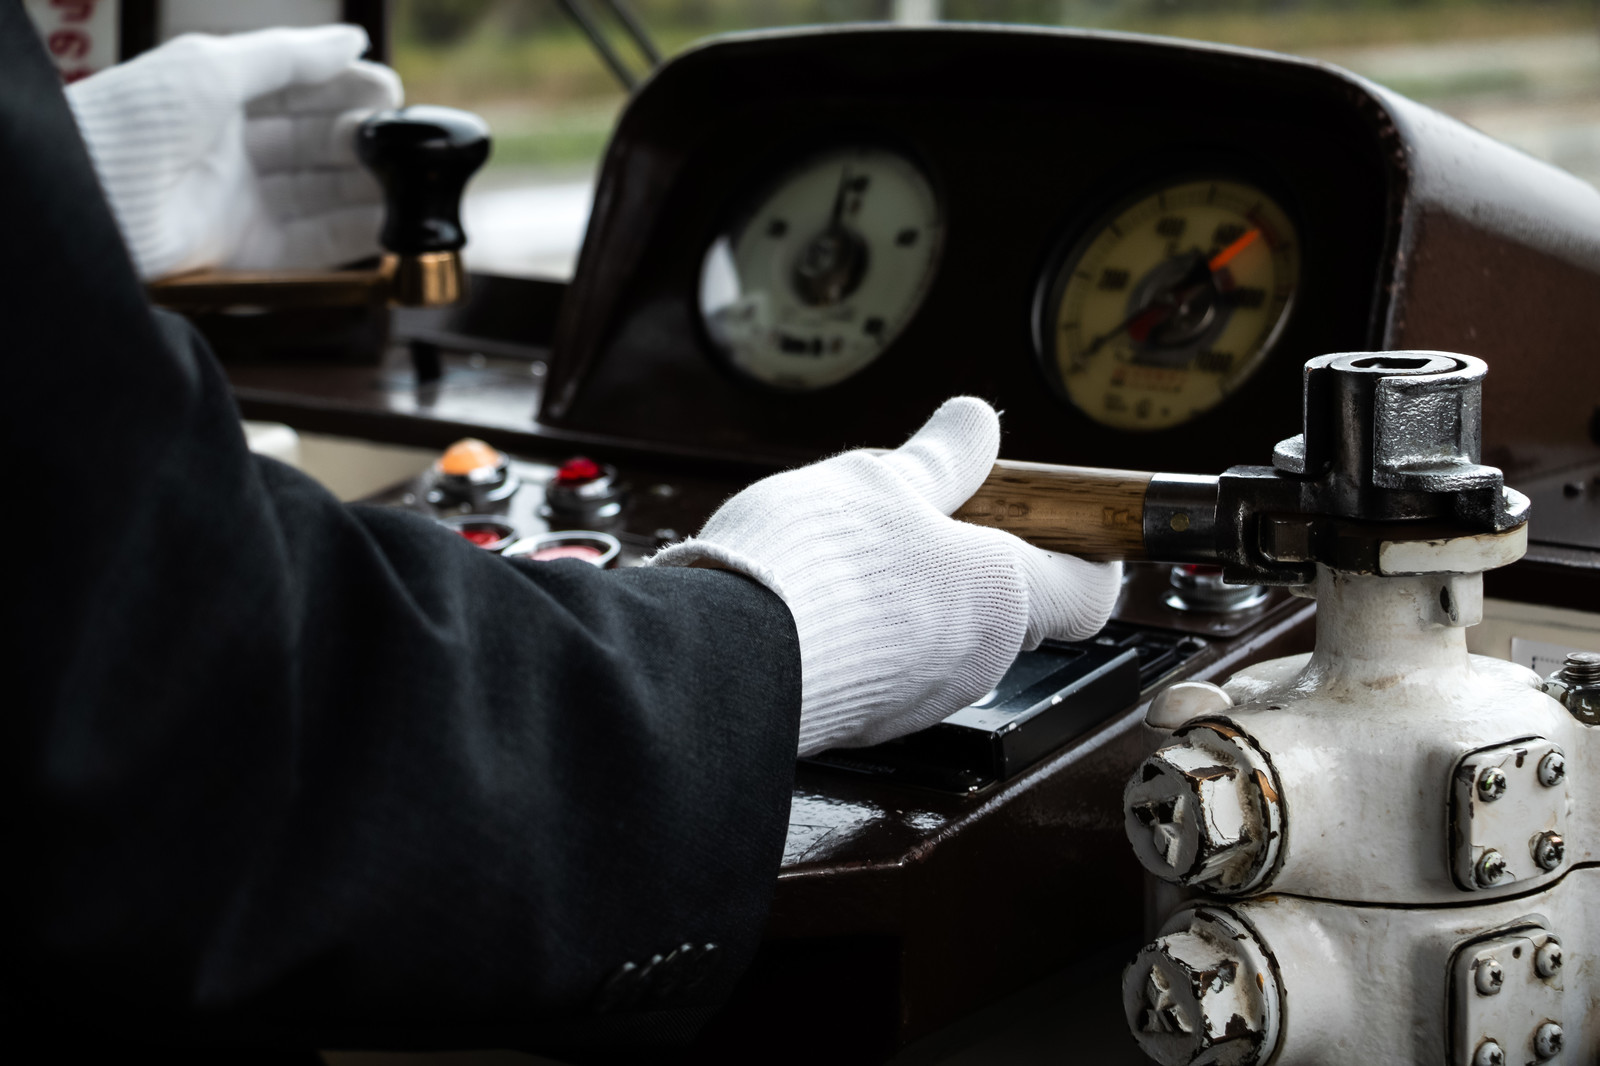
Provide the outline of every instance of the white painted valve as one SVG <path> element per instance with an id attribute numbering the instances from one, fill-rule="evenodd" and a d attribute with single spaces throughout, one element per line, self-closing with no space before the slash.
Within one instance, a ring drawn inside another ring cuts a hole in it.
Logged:
<path id="1" fill-rule="evenodd" d="M 1280 443 L 1272 468 L 1236 468 L 1223 477 L 1218 506 L 1231 524 L 1236 578 L 1306 580 L 1317 602 L 1315 651 L 1242 669 L 1222 686 L 1177 686 L 1153 700 L 1147 722 L 1171 733 L 1130 778 L 1124 793 L 1125 830 L 1147 870 L 1188 894 L 1125 973 L 1123 995 L 1129 1026 L 1144 1053 L 1163 1066 L 1366 1066 L 1373 1063 L 1485 1066 L 1600 1064 L 1600 729 L 1550 695 L 1532 670 L 1467 652 L 1466 629 L 1482 619 L 1484 569 L 1513 562 L 1526 549 L 1526 503 L 1479 461 L 1478 361 L 1437 352 L 1325 357 L 1307 364 L 1305 435 Z"/>

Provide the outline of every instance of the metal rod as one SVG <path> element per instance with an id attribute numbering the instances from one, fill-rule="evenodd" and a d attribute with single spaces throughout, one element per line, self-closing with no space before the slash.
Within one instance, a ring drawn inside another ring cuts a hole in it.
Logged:
<path id="1" fill-rule="evenodd" d="M 637 88 L 638 80 L 606 38 L 601 28 L 581 0 L 558 0 L 561 7 L 579 27 L 623 86 L 630 92 Z"/>
<path id="2" fill-rule="evenodd" d="M 659 66 L 663 60 L 663 56 L 649 35 L 643 23 L 625 0 L 600 0 L 601 4 L 608 9 L 624 27 L 640 51 L 647 59 L 652 67 Z"/>

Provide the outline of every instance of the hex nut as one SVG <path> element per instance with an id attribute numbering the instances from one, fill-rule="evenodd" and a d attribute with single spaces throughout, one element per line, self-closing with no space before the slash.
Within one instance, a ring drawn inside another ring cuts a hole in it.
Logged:
<path id="1" fill-rule="evenodd" d="M 1560 1025 L 1553 1021 L 1545 1021 L 1536 1031 L 1534 1037 L 1534 1050 L 1540 1060 L 1548 1060 L 1560 1054 L 1563 1048 L 1564 1034 Z"/>
<path id="2" fill-rule="evenodd" d="M 1219 894 L 1234 894 L 1265 888 L 1273 872 L 1283 831 L 1282 791 L 1269 761 L 1249 737 L 1228 724 L 1208 720 L 1178 730 L 1174 743 L 1149 756 L 1129 781 L 1124 792 L 1125 831 L 1141 864 L 1160 879 Z"/>
<path id="3" fill-rule="evenodd" d="M 1200 1062 L 1222 1066 L 1256 1066 L 1269 1060 L 1275 1051 L 1282 1012 L 1282 992 L 1261 944 L 1238 916 L 1221 908 L 1207 907 L 1175 915 L 1162 936 L 1142 949 L 1124 973 L 1123 999 L 1127 1024 L 1144 1053 L 1161 1066 L 1188 1066 Z"/>
<path id="4" fill-rule="evenodd" d="M 1498 959 L 1491 956 L 1481 960 L 1475 968 L 1474 984 L 1479 995 L 1490 996 L 1498 994 L 1505 983 L 1505 972 Z"/>
<path id="5" fill-rule="evenodd" d="M 1564 757 L 1560 751 L 1550 751 L 1543 757 L 1537 768 L 1537 777 L 1543 787 L 1557 787 L 1565 781 L 1566 771 Z"/>
<path id="6" fill-rule="evenodd" d="M 1553 831 L 1545 831 L 1535 836 L 1531 843 L 1531 850 L 1535 863 L 1544 871 L 1553 871 L 1564 862 L 1565 853 L 1563 837 Z"/>
<path id="7" fill-rule="evenodd" d="M 1536 951 L 1534 961 L 1536 974 L 1541 978 L 1546 979 L 1554 977 L 1561 971 L 1563 963 L 1563 956 L 1560 942 L 1553 937 L 1549 937 Z"/>
<path id="8" fill-rule="evenodd" d="M 1481 887 L 1492 887 L 1503 879 L 1507 870 L 1507 864 L 1505 858 L 1498 850 L 1491 848 L 1483 852 L 1474 870 L 1476 882 Z"/>
<path id="9" fill-rule="evenodd" d="M 1501 1045 L 1492 1039 L 1487 1039 L 1477 1046 L 1472 1062 L 1474 1066 L 1505 1066 L 1506 1060 L 1505 1053 Z"/>
<path id="10" fill-rule="evenodd" d="M 1477 791 L 1479 798 L 1485 802 L 1493 802 L 1505 795 L 1509 784 L 1508 778 L 1504 771 L 1498 767 L 1487 767 L 1480 774 L 1477 781 Z"/>

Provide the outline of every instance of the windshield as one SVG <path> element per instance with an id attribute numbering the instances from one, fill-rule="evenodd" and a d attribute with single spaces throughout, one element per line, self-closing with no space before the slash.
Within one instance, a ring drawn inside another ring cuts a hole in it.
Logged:
<path id="1" fill-rule="evenodd" d="M 1327 59 L 1473 124 L 1487 133 L 1600 184 L 1600 25 L 1593 0 L 1478 2 L 1467 0 L 627 0 L 651 41 L 667 57 L 706 36 L 740 29 L 860 21 L 981 21 L 1132 31 L 1228 43 Z M 393 9 L 393 62 L 405 81 L 408 100 L 465 107 L 484 115 L 496 134 L 494 157 L 468 193 L 469 265 L 486 272 L 562 279 L 571 275 L 587 218 L 595 169 L 627 91 L 567 11 L 588 12 L 627 69 L 642 74 L 649 61 L 604 4 L 539 0 L 398 0 Z"/>

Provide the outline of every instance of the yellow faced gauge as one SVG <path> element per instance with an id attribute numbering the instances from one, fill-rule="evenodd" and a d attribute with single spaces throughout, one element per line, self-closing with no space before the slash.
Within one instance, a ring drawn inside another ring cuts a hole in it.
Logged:
<path id="1" fill-rule="evenodd" d="M 769 386 L 792 390 L 816 389 L 843 381 L 871 364 L 892 342 L 918 307 L 931 279 L 941 245 L 943 225 L 939 204 L 927 179 L 908 159 L 878 148 L 848 148 L 821 154 L 788 174 L 745 212 L 740 225 L 716 237 L 703 260 L 699 300 L 702 317 L 712 342 L 736 369 Z"/>
<path id="2" fill-rule="evenodd" d="M 1259 189 L 1237 181 L 1199 180 L 1164 187 L 1101 221 L 1067 258 L 1053 284 L 1043 326 L 1046 351 L 1071 402 L 1096 421 L 1119 429 L 1154 430 L 1176 426 L 1216 406 L 1259 367 L 1281 332 L 1290 311 L 1300 271 L 1298 236 L 1284 208 Z"/>

